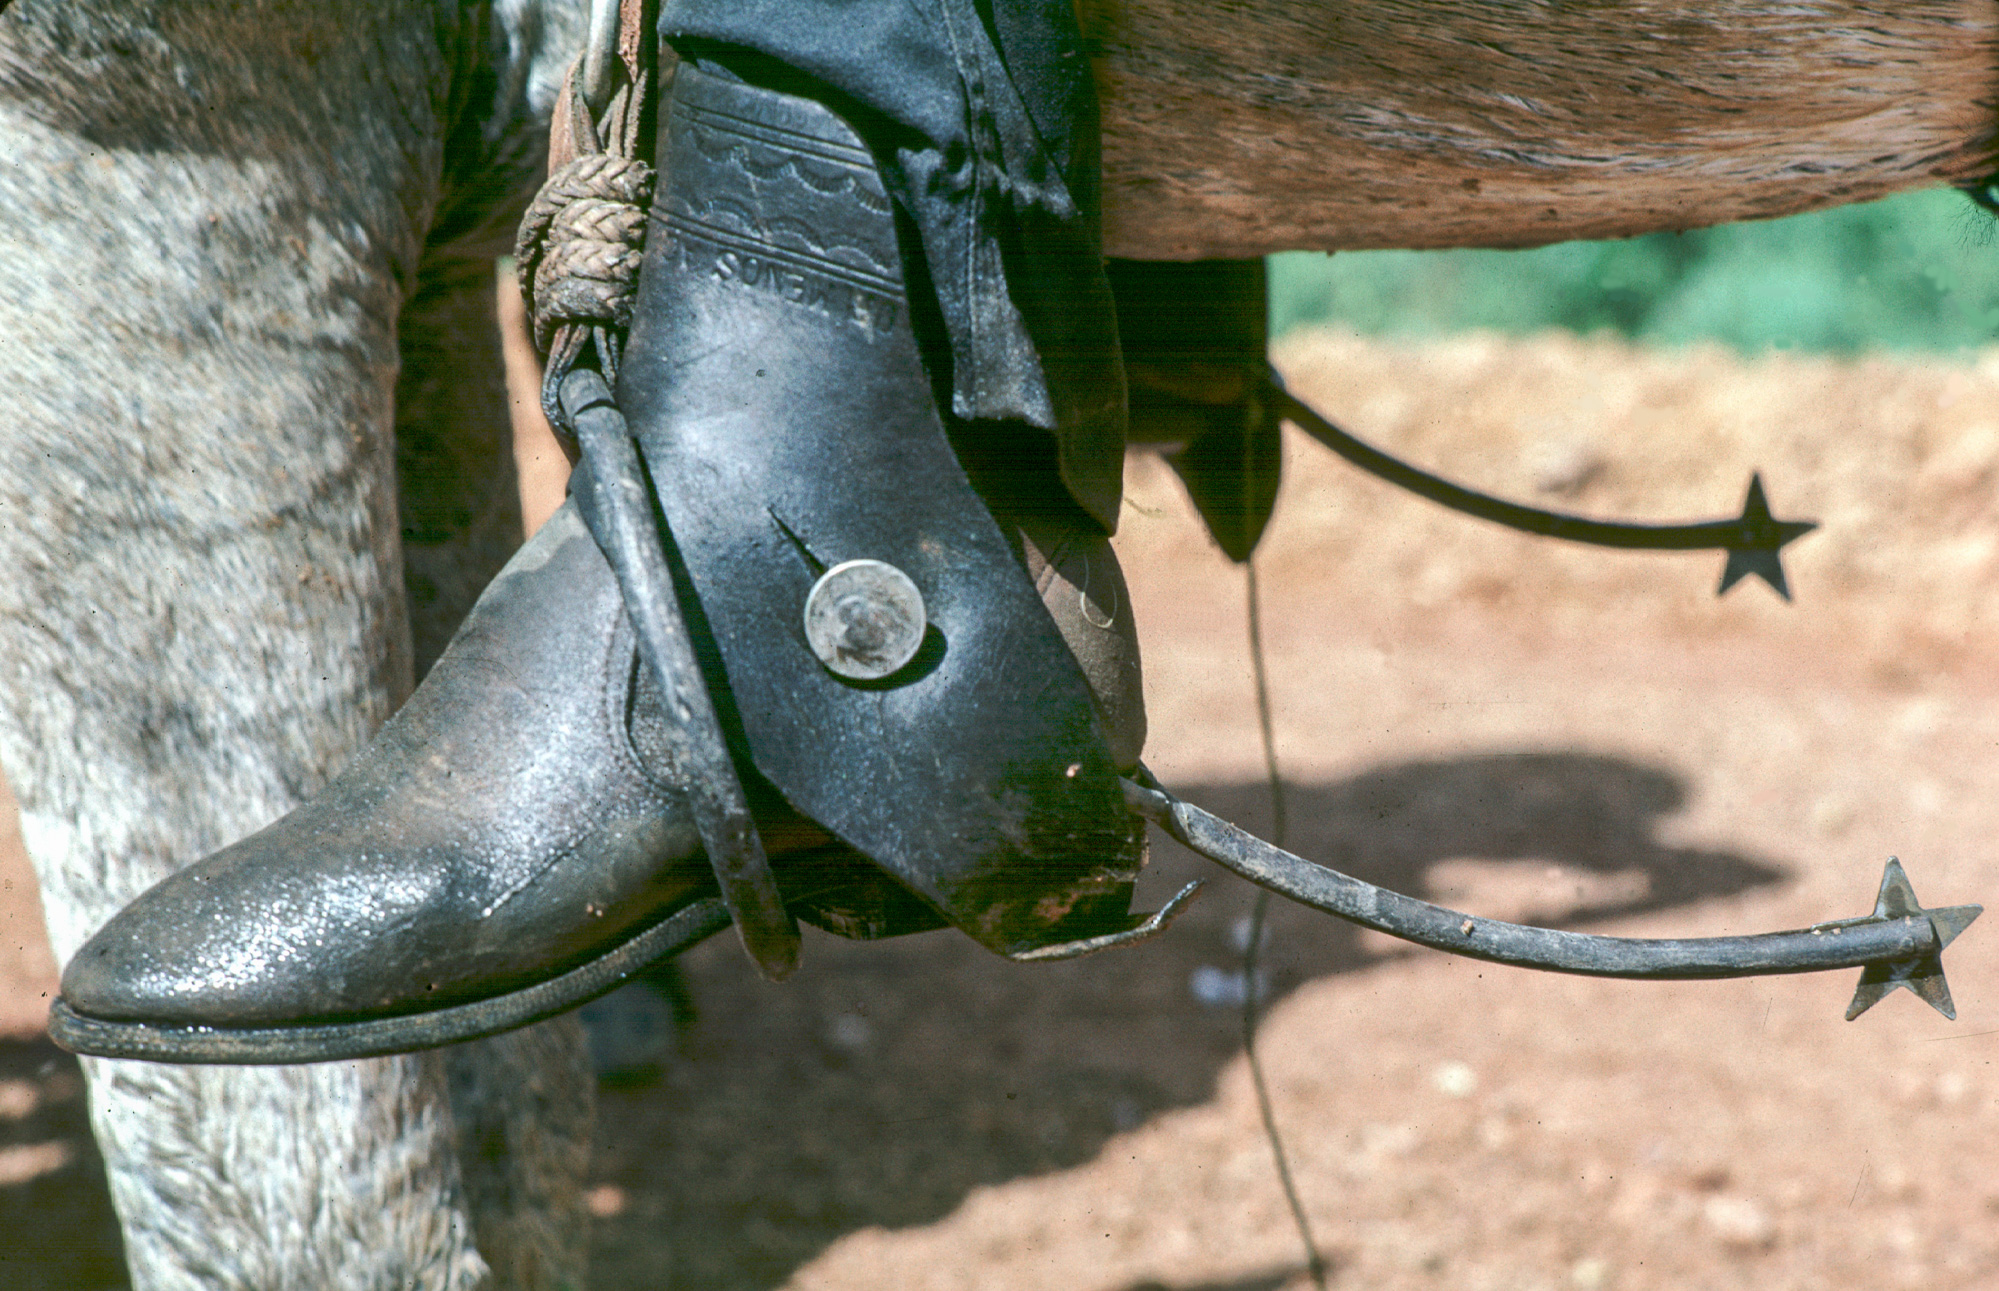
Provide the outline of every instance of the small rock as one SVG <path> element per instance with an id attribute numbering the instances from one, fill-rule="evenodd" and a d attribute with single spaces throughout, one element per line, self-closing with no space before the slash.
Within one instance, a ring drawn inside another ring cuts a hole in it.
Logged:
<path id="1" fill-rule="evenodd" d="M 1732 1176 L 1726 1167 L 1717 1165 L 1698 1170 L 1689 1177 L 1689 1184 L 1695 1191 L 1706 1193 L 1716 1193 L 1727 1187 L 1731 1181 Z"/>
<path id="2" fill-rule="evenodd" d="M 1244 975 L 1239 971 L 1232 972 L 1210 965 L 1199 965 L 1191 972 L 1189 982 L 1190 993 L 1196 1001 L 1206 1006 L 1240 1008 L 1245 1001 L 1246 991 Z M 1259 970 L 1256 975 L 1256 998 L 1261 1000 L 1269 996 L 1269 983 L 1267 974 Z"/>
<path id="3" fill-rule="evenodd" d="M 1249 947 L 1250 933 L 1254 920 L 1247 914 L 1235 919 L 1230 926 L 1229 943 L 1237 953 L 1246 953 Z M 1259 950 L 1268 945 L 1270 938 L 1270 925 L 1267 918 L 1261 928 L 1259 938 Z"/>
<path id="4" fill-rule="evenodd" d="M 0 1188 L 11 1188 L 62 1169 L 71 1163 L 74 1153 L 70 1145 L 60 1140 L 0 1148 Z"/>
<path id="5" fill-rule="evenodd" d="M 628 1203 L 628 1196 L 625 1190 L 617 1185 L 606 1183 L 588 1189 L 584 1198 L 586 1208 L 593 1217 L 603 1219 L 615 1217 L 624 1211 Z"/>
<path id="6" fill-rule="evenodd" d="M 0 1080 L 0 1121 L 11 1120 L 24 1120 L 35 1111 L 40 1102 L 40 1093 L 33 1083 L 20 1080 Z"/>
<path id="7" fill-rule="evenodd" d="M 1752 1199 L 1724 1195 L 1709 1197 L 1703 1208 L 1703 1217 L 1710 1228 L 1725 1245 L 1742 1250 L 1767 1249 L 1775 1240 L 1775 1225 L 1766 1211 Z"/>
<path id="8" fill-rule="evenodd" d="M 1434 1088 L 1446 1096 L 1457 1098 L 1469 1097 L 1476 1089 L 1478 1082 L 1477 1073 L 1467 1064 L 1460 1061 L 1448 1061 L 1438 1065 L 1431 1074 L 1431 1082 Z"/>
<path id="9" fill-rule="evenodd" d="M 1537 492 L 1547 495 L 1573 496 L 1579 493 L 1601 474 L 1605 467 L 1605 460 L 1588 441 L 1577 439 L 1567 439 L 1540 444 L 1532 453 L 1533 484 Z"/>
<path id="10" fill-rule="evenodd" d="M 1362 1125 L 1360 1131 L 1360 1149 L 1364 1156 L 1377 1159 L 1406 1157 L 1421 1146 L 1423 1138 L 1421 1130 L 1413 1124 L 1366 1123 Z"/>
<path id="11" fill-rule="evenodd" d="M 870 1046 L 874 1037 L 872 1025 L 865 1016 L 854 1012 L 836 1014 L 827 1023 L 827 1040 L 833 1047 L 849 1053 L 856 1053 Z"/>
<path id="12" fill-rule="evenodd" d="M 1810 824 L 1814 833 L 1820 837 L 1831 838 L 1844 834 L 1853 824 L 1856 814 L 1853 805 L 1844 798 L 1836 795 L 1827 795 L 1817 800 L 1810 809 Z"/>

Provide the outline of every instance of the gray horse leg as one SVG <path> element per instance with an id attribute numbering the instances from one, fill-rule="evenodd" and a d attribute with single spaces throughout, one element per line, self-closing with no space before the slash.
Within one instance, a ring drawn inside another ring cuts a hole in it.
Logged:
<path id="1" fill-rule="evenodd" d="M 13 6 L 0 28 L 0 512 L 0 760 L 16 790 L 58 957 L 67 957 L 103 919 L 164 874 L 282 815 L 326 779 L 407 692 L 412 678 L 390 424 L 397 372 L 396 323 L 440 189 L 453 79 L 465 66 L 469 8 L 386 3 L 262 12 L 175 8 L 162 16 L 120 5 Z M 481 1232 L 506 1284 L 552 1286 L 579 1270 L 579 1224 L 567 1223 L 588 1127 L 574 1030 L 513 1038 L 446 1061 L 435 1056 L 263 1071 L 91 1063 L 92 1107 L 138 1288 L 473 1287 L 487 1280 Z M 446 1087 L 462 1089 L 470 1116 L 454 1127 Z"/>
<path id="2" fill-rule="evenodd" d="M 426 672 L 480 592 L 520 544 L 521 524 L 501 338 L 495 314 L 492 248 L 477 238 L 439 249 L 429 258 L 399 324 L 402 369 L 396 391 L 397 459 L 404 563 L 417 674 Z M 583 1033 L 574 1014 L 526 1030 L 442 1050 L 465 1187 L 480 1250 L 501 1287 L 582 1286 L 589 1224 L 578 1187 L 587 1170 L 593 1127 L 595 1082 Z"/>

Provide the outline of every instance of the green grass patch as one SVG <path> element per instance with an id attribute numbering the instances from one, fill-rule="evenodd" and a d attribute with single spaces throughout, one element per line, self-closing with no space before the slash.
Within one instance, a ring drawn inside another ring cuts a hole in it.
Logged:
<path id="1" fill-rule="evenodd" d="M 1282 254 L 1271 258 L 1272 335 L 1306 325 L 1338 322 L 1375 335 L 1419 336 L 1482 328 L 1520 335 L 1555 327 L 1586 334 L 1603 330 L 1666 345 L 1713 338 L 1748 354 L 1772 348 L 1849 354 L 1869 349 L 1959 351 L 1999 339 L 1999 243 L 1991 217 L 1953 189 L 1933 189 L 1801 216 L 1605 242 L 1572 242 L 1526 251 L 1455 250 Z"/>

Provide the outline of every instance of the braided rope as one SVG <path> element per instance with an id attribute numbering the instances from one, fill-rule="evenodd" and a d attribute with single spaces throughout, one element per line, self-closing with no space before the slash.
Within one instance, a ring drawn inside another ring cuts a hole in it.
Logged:
<path id="1" fill-rule="evenodd" d="M 547 351 L 563 326 L 603 326 L 622 330 L 629 326 L 654 179 L 653 168 L 634 158 L 603 152 L 580 155 L 557 169 L 537 193 L 523 220 L 515 247 L 517 270 L 539 350 Z"/>

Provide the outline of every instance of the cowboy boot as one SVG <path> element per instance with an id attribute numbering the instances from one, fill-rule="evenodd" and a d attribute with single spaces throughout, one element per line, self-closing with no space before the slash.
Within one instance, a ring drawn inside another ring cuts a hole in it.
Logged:
<path id="1" fill-rule="evenodd" d="M 894 219 L 865 153 L 840 119 L 815 103 L 682 68 L 663 133 L 680 230 L 653 241 L 622 385 L 687 577 L 683 608 L 711 648 L 707 663 L 785 899 L 795 914 L 848 936 L 876 936 L 954 924 L 1005 954 L 1114 939 L 1136 930 L 1126 910 L 1142 851 L 1117 801 L 1116 772 L 1135 767 L 1144 730 L 1130 609 L 1108 544 L 1042 462 L 1022 468 L 988 439 L 965 457 L 997 505 L 983 504 L 954 459 L 907 309 Z M 580 1003 L 727 923 L 668 749 L 674 717 L 643 664 L 614 576 L 571 502 L 522 549 L 489 588 L 414 696 L 335 782 L 285 819 L 166 880 L 110 921 L 68 964 L 51 1034 L 79 1052 L 174 1061 L 324 1061 L 439 1044 L 518 1026 Z M 859 554 L 892 560 L 921 586 L 934 644 L 897 674 L 858 683 L 828 674 L 798 621 L 824 569 Z M 835 287 L 864 287 L 828 310 L 793 237 L 801 227 L 868 258 L 865 276 L 834 259 Z M 757 283 L 717 278 L 714 238 L 729 237 L 739 271 L 758 257 L 791 275 Z M 714 125 L 753 131 L 757 154 L 717 163 Z M 1083 809 L 1050 813 L 1040 799 L 1066 795 Z M 899 813 L 861 799 L 902 797 Z"/>
<path id="2" fill-rule="evenodd" d="M 947 424 L 925 365 L 893 208 L 869 151 L 841 118 L 816 100 L 750 83 L 705 59 L 682 62 L 661 119 L 663 170 L 617 399 L 644 453 L 675 550 L 700 601 L 691 617 L 715 645 L 747 759 L 795 808 L 862 852 L 988 947 L 1008 953 L 1047 941 L 1053 913 L 1093 907 L 1129 879 L 1113 858 L 1132 849 L 1114 762 L 1092 713 L 1089 686 L 966 472 L 1052 474 L 1051 438 L 1024 426 Z M 880 674 L 850 672 L 812 627 L 819 604 L 836 600 L 847 612 L 903 620 L 903 661 Z M 860 561 L 882 585 L 834 595 L 826 589 Z"/>

